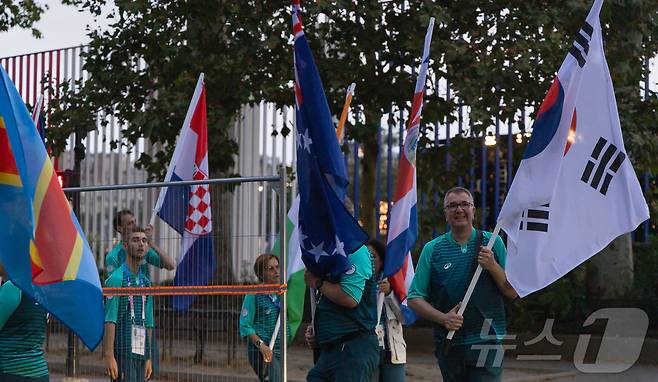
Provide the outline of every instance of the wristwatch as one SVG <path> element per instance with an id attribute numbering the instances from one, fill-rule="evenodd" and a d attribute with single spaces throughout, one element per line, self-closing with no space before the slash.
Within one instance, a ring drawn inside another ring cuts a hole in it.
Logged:
<path id="1" fill-rule="evenodd" d="M 318 279 L 315 284 L 315 289 L 319 291 L 324 282 L 324 280 L 322 279 Z"/>
<path id="2" fill-rule="evenodd" d="M 260 339 L 256 342 L 256 346 L 259 347 L 265 342 L 261 339 Z"/>

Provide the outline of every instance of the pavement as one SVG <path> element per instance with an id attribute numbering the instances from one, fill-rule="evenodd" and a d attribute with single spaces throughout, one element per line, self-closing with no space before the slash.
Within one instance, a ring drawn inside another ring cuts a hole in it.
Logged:
<path id="1" fill-rule="evenodd" d="M 637 362 L 622 372 L 613 374 L 601 373 L 586 373 L 579 370 L 572 360 L 578 336 L 556 335 L 564 343 L 559 347 L 538 344 L 528 347 L 519 346 L 513 351 L 505 351 L 503 381 L 518 382 L 545 381 L 572 382 L 611 382 L 624 381 L 658 382 L 658 339 L 646 339 Z M 161 345 L 162 355 L 154 381 L 179 381 L 202 382 L 226 381 L 237 382 L 253 382 L 257 380 L 247 361 L 244 341 L 239 339 L 233 355 L 228 344 L 232 342 L 225 334 L 206 344 L 203 361 L 199 363 L 194 362 L 194 342 L 188 338 L 177 338 L 168 348 L 165 340 Z M 51 382 L 88 382 L 106 381 L 101 350 L 92 353 L 84 348 L 79 352 L 79 380 L 66 380 L 64 376 L 66 361 L 66 337 L 62 335 L 52 335 L 48 342 L 47 358 L 51 372 Z M 404 331 L 408 347 L 406 370 L 407 381 L 442 381 L 434 354 L 431 328 L 416 328 Z M 308 371 L 312 366 L 312 352 L 298 339 L 287 351 L 288 380 L 292 382 L 304 381 Z M 588 350 L 588 354 L 581 363 L 581 369 L 597 364 L 599 370 L 616 364 L 602 362 L 597 352 Z M 599 349 L 601 339 L 593 336 L 590 348 L 594 350 Z M 617 352 L 622 360 L 625 354 L 622 346 Z M 517 344 L 523 344 L 524 338 L 520 335 Z M 556 360 L 543 360 L 551 357 Z M 345 365 L 352 368 L 358 365 Z"/>
<path id="2" fill-rule="evenodd" d="M 504 364 L 503 381 L 516 382 L 548 381 L 567 382 L 613 382 L 622 381 L 653 382 L 658 381 L 658 365 L 636 364 L 624 372 L 615 374 L 589 374 L 579 371 L 571 361 L 519 361 L 514 356 L 505 358 Z M 153 381 L 228 382 L 253 382 L 257 380 L 244 359 L 239 359 L 235 364 L 230 366 L 218 359 L 210 359 L 199 365 L 194 365 L 191 359 L 178 358 L 173 362 L 162 362 L 159 373 Z M 429 352 L 408 353 L 408 362 L 406 366 L 407 381 L 442 381 L 433 353 Z M 302 346 L 294 346 L 289 349 L 288 358 L 288 380 L 292 382 L 304 381 L 306 373 L 312 364 L 312 353 Z M 108 381 L 103 375 L 102 359 L 95 353 L 93 359 L 86 357 L 82 360 L 80 368 L 84 374 L 76 382 L 93 382 Z M 63 377 L 64 365 L 63 359 L 49 361 L 51 369 L 51 382 L 65 382 Z"/>

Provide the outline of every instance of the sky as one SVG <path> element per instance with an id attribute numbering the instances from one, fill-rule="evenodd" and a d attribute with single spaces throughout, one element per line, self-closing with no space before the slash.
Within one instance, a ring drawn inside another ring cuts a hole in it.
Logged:
<path id="1" fill-rule="evenodd" d="M 39 40 L 32 36 L 31 31 L 18 28 L 14 28 L 6 32 L 0 32 L 0 57 L 4 57 L 47 50 L 70 47 L 85 44 L 89 41 L 86 29 L 87 25 L 96 25 L 91 14 L 79 12 L 75 7 L 62 5 L 60 0 L 39 1 L 43 4 L 47 4 L 49 8 L 42 16 L 41 20 L 34 25 L 42 32 L 43 37 Z"/>

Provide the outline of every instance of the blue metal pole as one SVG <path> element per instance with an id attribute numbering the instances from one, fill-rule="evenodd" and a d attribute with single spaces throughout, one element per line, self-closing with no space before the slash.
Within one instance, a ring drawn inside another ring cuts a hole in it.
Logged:
<path id="1" fill-rule="evenodd" d="M 459 100 L 458 109 L 458 134 L 460 138 L 462 137 L 463 125 L 463 105 L 461 99 Z M 464 183 L 463 178 L 460 174 L 458 177 L 458 185 L 463 187 Z"/>
<path id="2" fill-rule="evenodd" d="M 445 162 L 446 168 L 450 169 L 451 162 L 451 158 L 449 153 L 450 141 L 450 124 L 449 119 L 446 115 L 445 121 L 446 131 L 446 155 Z M 447 92 L 446 94 L 447 102 L 449 102 L 451 97 L 451 91 L 450 84 L 449 80 L 446 80 Z"/>
<path id="3" fill-rule="evenodd" d="M 354 211 L 354 215 L 355 219 L 358 219 L 359 213 L 359 158 L 358 154 L 359 146 L 358 142 L 354 141 L 353 144 L 354 166 L 353 168 L 354 176 L 353 197 Z"/>
<path id="4" fill-rule="evenodd" d="M 649 218 L 644 222 L 642 226 L 643 236 L 643 242 L 648 242 L 649 238 L 649 234 L 650 224 L 651 219 Z M 645 195 L 648 191 L 650 186 L 650 176 L 649 172 L 644 172 L 643 186 L 644 191 Z"/>
<path id="5" fill-rule="evenodd" d="M 485 230 L 487 226 L 486 222 L 487 216 L 487 162 L 488 161 L 487 154 L 487 148 L 483 137 L 481 145 L 481 205 L 482 215 L 481 228 Z M 486 132 L 485 135 L 486 138 Z"/>
<path id="6" fill-rule="evenodd" d="M 391 206 L 392 197 L 393 189 L 392 155 L 393 137 L 393 124 L 389 122 L 388 127 L 387 152 L 387 230 L 389 226 Z M 391 107 L 390 115 L 393 116 L 393 107 Z"/>
<path id="7" fill-rule="evenodd" d="M 469 190 L 470 190 L 472 194 L 475 190 L 475 163 L 474 161 L 476 157 L 475 154 L 475 150 L 474 148 L 470 148 L 470 152 L 471 164 L 469 171 Z M 474 138 L 473 129 L 473 123 L 471 119 L 469 123 L 470 127 L 469 135 L 472 140 Z"/>
<path id="8" fill-rule="evenodd" d="M 494 184 L 493 207 L 493 213 L 494 223 L 497 219 L 499 210 L 500 180 L 500 145 L 499 141 L 500 137 L 500 121 L 498 115 L 496 118 L 495 132 L 496 142 L 495 148 L 494 171 Z"/>
<path id="9" fill-rule="evenodd" d="M 377 128 L 377 145 L 378 149 L 377 154 L 376 165 L 375 194 L 375 200 L 376 222 L 376 239 L 379 240 L 380 238 L 380 231 L 379 227 L 380 211 L 381 189 L 380 185 L 381 179 L 380 175 L 381 167 L 381 127 L 378 123 Z"/>
<path id="10" fill-rule="evenodd" d="M 508 120 L 507 127 L 508 125 L 507 149 L 507 189 L 508 191 L 511 186 L 513 179 L 513 147 L 514 139 L 512 131 L 512 127 Z"/>

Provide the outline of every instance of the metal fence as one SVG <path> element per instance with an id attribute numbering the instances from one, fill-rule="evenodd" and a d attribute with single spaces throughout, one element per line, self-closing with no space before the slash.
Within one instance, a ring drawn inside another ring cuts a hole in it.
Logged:
<path id="1" fill-rule="evenodd" d="M 239 322 L 242 302 L 245 294 L 268 294 L 277 291 L 283 296 L 282 307 L 286 305 L 283 270 L 281 284 L 259 287 L 253 268 L 255 258 L 262 253 L 269 252 L 279 235 L 286 233 L 281 229 L 291 192 L 285 181 L 285 171 L 282 167 L 278 175 L 245 178 L 217 179 L 207 181 L 211 195 L 213 254 L 216 261 L 216 269 L 208 285 L 202 288 L 176 287 L 170 277 L 173 273 L 149 266 L 153 287 L 146 290 L 153 296 L 156 347 L 154 352 L 155 380 L 198 381 L 252 381 L 256 379 L 247 359 L 247 340 L 239 336 Z M 75 205 L 79 200 L 80 210 L 77 215 L 81 220 L 94 219 L 103 224 L 111 224 L 117 209 L 131 208 L 131 204 L 121 204 L 126 201 L 148 204 L 151 210 L 161 187 L 172 189 L 202 182 L 148 183 L 72 188 L 64 189 Z M 67 330 L 56 320 L 50 319 L 45 347 L 51 372 L 54 376 L 68 374 L 92 379 L 105 377 L 102 346 L 91 352 L 77 344 L 77 363 L 72 366 L 70 362 L 74 357 L 68 341 Z M 153 240 L 164 253 L 179 262 L 181 258 L 181 235 L 157 218 Z M 95 252 L 101 280 L 107 280 L 111 272 L 104 263 L 108 250 L 121 244 L 119 236 L 105 241 L 96 240 Z M 190 293 L 194 301 L 187 310 L 177 310 L 172 303 L 174 296 L 189 298 Z M 259 215 L 262 219 L 235 225 L 234 213 L 246 216 Z M 258 203 L 251 204 L 252 195 L 262 196 L 267 207 L 262 209 Z M 166 208 L 187 211 L 187 205 L 182 201 Z M 145 226 L 149 221 L 136 216 L 138 225 Z M 117 292 L 105 289 L 105 296 L 118 296 Z M 233 267 L 239 264 L 242 274 L 237 277 Z M 283 243 L 281 263 L 285 263 L 285 243 Z M 95 237 L 94 231 L 85 231 L 86 237 Z M 285 365 L 285 352 L 282 351 L 281 366 Z M 114 206 L 116 210 L 108 214 L 108 205 Z M 282 321 L 285 327 L 286 318 L 284 314 Z M 268 222 L 263 226 L 260 221 Z"/>

